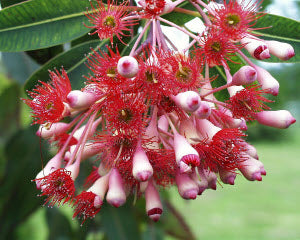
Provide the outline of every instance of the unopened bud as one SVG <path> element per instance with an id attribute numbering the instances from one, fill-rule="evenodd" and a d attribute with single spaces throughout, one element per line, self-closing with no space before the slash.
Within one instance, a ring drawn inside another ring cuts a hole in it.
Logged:
<path id="1" fill-rule="evenodd" d="M 200 106 L 194 113 L 195 116 L 200 119 L 206 119 L 210 116 L 211 112 L 211 108 L 209 103 L 204 101 L 202 101 Z"/>
<path id="2" fill-rule="evenodd" d="M 264 111 L 257 113 L 256 118 L 259 123 L 268 126 L 283 129 L 287 128 L 292 124 L 296 122 L 296 119 L 292 116 L 290 112 L 286 110 L 280 110 L 276 111 Z"/>
<path id="3" fill-rule="evenodd" d="M 232 172 L 233 171 L 228 171 L 221 169 L 219 171 L 219 175 L 222 182 L 226 184 L 234 185 L 234 182 L 236 177 L 236 173 Z"/>
<path id="4" fill-rule="evenodd" d="M 264 69 L 257 66 L 255 68 L 257 72 L 257 79 L 260 84 L 262 89 L 275 96 L 277 96 L 279 91 L 279 84 L 277 80 L 267 71 Z"/>
<path id="5" fill-rule="evenodd" d="M 174 133 L 174 147 L 176 159 L 176 161 L 179 167 L 181 172 L 186 172 L 190 171 L 192 166 L 193 167 L 198 166 L 200 163 L 199 155 L 197 151 L 189 144 L 185 137 L 177 133 Z"/>
<path id="6" fill-rule="evenodd" d="M 124 204 L 126 200 L 126 197 L 125 190 L 122 178 L 119 172 L 116 168 L 113 168 L 110 173 L 109 178 L 109 189 L 106 196 L 106 199 L 108 203 L 116 207 L 118 207 Z"/>
<path id="7" fill-rule="evenodd" d="M 290 44 L 277 41 L 266 41 L 267 44 L 269 49 L 270 53 L 275 56 L 281 60 L 285 61 L 290 59 L 291 58 L 295 56 L 295 52 L 293 47 Z"/>
<path id="8" fill-rule="evenodd" d="M 147 214 L 153 221 L 157 222 L 159 219 L 163 211 L 163 209 L 159 194 L 157 190 L 154 185 L 152 178 L 151 180 L 149 180 L 147 187 L 145 191 L 146 209 Z"/>
<path id="9" fill-rule="evenodd" d="M 185 91 L 187 92 L 183 92 L 176 95 L 173 99 L 178 106 L 184 110 L 188 112 L 192 112 L 196 111 L 199 107 L 201 103 L 201 99 L 198 93 L 197 93 L 193 91 Z"/>
<path id="10" fill-rule="evenodd" d="M 138 72 L 139 68 L 137 60 L 133 57 L 129 56 L 124 56 L 119 59 L 117 66 L 117 70 L 120 75 L 126 78 L 130 78 L 135 77 Z"/>
<path id="11" fill-rule="evenodd" d="M 257 73 L 255 69 L 253 67 L 249 66 L 243 66 L 234 74 L 232 80 L 232 84 L 237 86 L 242 85 L 246 85 L 250 84 L 255 81 L 257 77 Z"/>
<path id="12" fill-rule="evenodd" d="M 185 199 L 195 199 L 197 196 L 199 190 L 197 185 L 196 182 L 191 179 L 189 175 L 185 173 L 181 173 L 178 171 L 175 178 L 178 189 L 178 191 L 181 197 Z"/>
<path id="13" fill-rule="evenodd" d="M 269 50 L 267 44 L 263 41 L 256 39 L 245 37 L 241 40 L 242 45 L 243 44 L 245 44 L 245 49 L 249 52 L 251 56 L 259 60 L 267 59 L 271 57 L 270 56 Z"/>
<path id="14" fill-rule="evenodd" d="M 260 175 L 265 175 L 266 173 L 264 169 L 263 164 L 259 161 L 249 156 L 248 155 L 248 159 L 242 162 L 240 167 L 239 168 L 239 169 L 246 179 L 250 181 L 262 181 L 262 176 Z"/>
<path id="15" fill-rule="evenodd" d="M 68 104 L 69 104 L 71 108 L 76 109 L 85 109 L 87 108 L 97 100 L 97 95 L 92 93 L 93 92 L 83 92 L 78 90 L 74 90 L 70 92 L 67 97 Z"/>
<path id="16" fill-rule="evenodd" d="M 39 129 L 36 134 L 36 135 L 46 139 L 56 135 L 59 135 L 65 132 L 69 129 L 70 125 L 66 123 L 60 122 L 55 123 L 51 124 L 50 128 L 45 127 L 44 125 L 40 125 Z"/>
<path id="17" fill-rule="evenodd" d="M 133 163 L 132 173 L 135 179 L 136 179 L 140 182 L 143 182 L 148 180 L 153 174 L 153 169 L 145 152 L 140 145 L 138 145 L 136 151 L 133 156 Z"/>

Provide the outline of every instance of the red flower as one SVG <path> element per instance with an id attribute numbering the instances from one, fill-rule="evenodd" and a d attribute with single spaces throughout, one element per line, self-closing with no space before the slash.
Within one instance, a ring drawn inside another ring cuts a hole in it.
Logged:
<path id="1" fill-rule="evenodd" d="M 250 0 L 247 4 L 245 0 L 239 3 L 235 0 L 231 1 L 224 1 L 224 7 L 222 7 L 215 9 L 216 15 L 212 16 L 214 25 L 222 30 L 222 33 L 232 40 L 239 40 L 249 33 L 252 30 L 256 30 L 251 28 L 255 25 L 257 19 L 263 16 L 265 14 L 260 14 L 256 12 L 260 5 L 261 1 L 256 1 L 251 3 Z"/>
<path id="2" fill-rule="evenodd" d="M 235 46 L 229 39 L 229 38 L 220 31 L 211 29 L 212 30 L 206 34 L 201 40 L 202 45 L 197 49 L 194 51 L 197 58 L 204 59 L 204 62 L 205 61 L 212 67 L 216 65 L 221 65 L 226 64 L 226 60 L 227 60 L 231 61 L 230 57 L 231 58 L 240 46 Z"/>
<path id="3" fill-rule="evenodd" d="M 165 0 L 144 0 L 140 3 L 143 7 L 145 12 L 144 13 L 144 17 L 149 18 L 151 18 L 161 14 L 163 11 L 166 4 Z"/>
<path id="4" fill-rule="evenodd" d="M 151 50 L 146 50 L 143 55 L 139 60 L 139 71 L 136 76 L 134 80 L 135 88 L 138 93 L 144 94 L 145 98 L 152 100 L 152 104 L 155 104 L 161 100 L 165 96 L 169 96 L 173 91 L 174 84 L 170 83 L 170 71 L 167 70 L 171 66 L 165 61 L 167 53 L 162 52 L 155 54 L 149 54 Z"/>
<path id="5" fill-rule="evenodd" d="M 180 92 L 182 92 L 190 90 L 194 90 L 198 89 L 201 85 L 201 80 L 203 80 L 203 76 L 201 74 L 202 70 L 201 63 L 200 65 L 198 61 L 195 61 L 191 59 L 187 56 L 185 56 L 181 54 L 177 54 L 165 59 L 165 61 L 169 63 L 169 67 L 166 69 L 170 71 L 171 83 L 174 90 L 175 90 L 173 94 L 177 94 Z"/>
<path id="6" fill-rule="evenodd" d="M 253 86 L 248 86 L 244 89 L 238 92 L 230 98 L 227 102 L 229 105 L 229 107 L 233 114 L 233 117 L 238 118 L 244 118 L 246 121 L 255 120 L 255 117 L 256 113 L 261 112 L 261 111 L 270 109 L 266 104 L 265 106 L 264 102 L 273 102 L 262 96 L 262 94 L 266 94 L 267 90 L 259 90 L 260 86 L 258 85 L 251 85 Z"/>
<path id="7" fill-rule="evenodd" d="M 241 137 L 247 136 L 238 129 L 222 129 L 214 135 L 211 142 L 205 140 L 193 146 L 198 152 L 204 168 L 209 169 L 214 172 L 218 172 L 219 168 L 228 171 L 234 171 L 239 166 L 241 162 L 245 160 L 242 154 L 244 150 L 244 141 Z"/>
<path id="8" fill-rule="evenodd" d="M 126 78 L 120 75 L 117 70 L 117 66 L 118 62 L 121 57 L 117 49 L 115 54 L 108 46 L 108 53 L 102 52 L 100 49 L 100 54 L 94 50 L 92 55 L 88 59 L 89 68 L 90 68 L 94 75 L 88 78 L 88 84 L 94 84 L 99 90 L 99 91 L 104 89 L 108 92 L 123 91 L 129 88 L 130 81 Z"/>
<path id="9" fill-rule="evenodd" d="M 165 187 L 174 184 L 175 180 L 176 171 L 178 167 L 178 166 L 175 159 L 175 154 L 173 150 L 161 149 L 146 149 L 146 153 L 149 159 L 149 161 L 153 168 L 153 177 L 155 181 L 155 183 L 161 186 Z"/>
<path id="10" fill-rule="evenodd" d="M 128 1 L 118 4 L 113 0 L 112 1 L 108 0 L 106 5 L 101 0 L 97 0 L 97 5 L 95 8 L 91 1 L 92 12 L 87 12 L 86 16 L 87 16 L 92 26 L 85 26 L 91 28 L 96 28 L 96 30 L 93 34 L 97 33 L 100 39 L 110 38 L 111 44 L 113 41 L 113 36 L 116 35 L 118 39 L 122 42 L 121 38 L 126 35 L 122 31 L 130 31 L 129 26 L 136 24 L 134 20 L 126 18 L 129 14 L 129 11 L 127 11 L 128 6 Z"/>
<path id="11" fill-rule="evenodd" d="M 101 207 L 97 208 L 94 205 L 95 198 L 97 195 L 92 192 L 88 192 L 84 191 L 77 196 L 76 196 L 74 204 L 75 208 L 73 216 L 74 219 L 77 216 L 81 217 L 83 220 L 81 224 L 81 225 L 85 222 L 87 218 L 94 218 L 97 213 L 102 209 L 100 208 Z"/>
<path id="12" fill-rule="evenodd" d="M 112 132 L 121 132 L 127 135 L 137 136 L 143 133 L 146 123 L 146 106 L 143 101 L 144 99 L 133 94 L 129 95 L 125 94 L 126 95 L 115 95 L 108 97 L 106 101 L 107 103 L 106 108 L 103 109 L 103 115 L 107 121 L 107 128 Z"/>
<path id="13" fill-rule="evenodd" d="M 71 87 L 69 79 L 64 69 L 62 69 L 62 74 L 60 74 L 57 69 L 56 72 L 49 71 L 51 80 L 49 83 L 39 82 L 43 85 L 37 85 L 33 91 L 29 91 L 28 94 L 32 99 L 22 99 L 32 110 L 33 118 L 33 124 L 41 124 L 49 122 L 52 123 L 60 121 L 64 116 L 66 112 L 64 102 L 66 102 L 67 95 L 71 91 Z"/>
<path id="14" fill-rule="evenodd" d="M 61 168 L 52 172 L 48 175 L 42 178 L 36 179 L 33 180 L 36 181 L 40 181 L 41 185 L 42 192 L 41 196 L 47 196 L 45 203 L 46 204 L 50 201 L 49 205 L 52 206 L 58 203 L 58 205 L 63 204 L 67 202 L 73 198 L 75 192 L 75 188 L 73 179 L 71 177 L 71 172 L 63 168 Z"/>

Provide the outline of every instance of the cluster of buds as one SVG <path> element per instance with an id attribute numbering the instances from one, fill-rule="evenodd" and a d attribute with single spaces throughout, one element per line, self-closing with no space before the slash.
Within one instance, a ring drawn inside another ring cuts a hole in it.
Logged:
<path id="1" fill-rule="evenodd" d="M 164 211 L 159 194 L 159 189 L 173 185 L 177 186 L 180 196 L 185 199 L 194 199 L 208 189 L 216 189 L 218 179 L 225 184 L 234 185 L 236 175 L 240 173 L 249 181 L 261 181 L 266 172 L 262 163 L 258 159 L 256 149 L 245 141 L 247 126 L 247 122 L 256 120 L 261 124 L 277 128 L 287 128 L 296 121 L 287 110 L 269 111 L 267 94 L 278 95 L 279 84 L 267 71 L 255 65 L 241 50 L 246 49 L 255 59 L 266 59 L 272 54 L 285 61 L 294 56 L 294 50 L 289 44 L 273 41 L 265 41 L 252 34 L 256 20 L 265 14 L 257 12 L 259 3 L 248 3 L 231 0 L 227 3 L 217 5 L 213 3 L 207 4 L 200 0 L 190 1 L 203 20 L 206 27 L 201 33 L 195 34 L 163 18 L 163 14 L 174 11 L 184 12 L 178 5 L 185 0 L 140 0 L 140 7 L 129 6 L 127 2 L 118 5 L 111 0 L 105 4 L 98 0 L 96 4 L 91 4 L 91 10 L 86 13 L 91 25 L 87 26 L 96 30 L 90 34 L 98 34 L 100 39 L 110 38 L 112 44 L 114 35 L 122 41 L 122 36 L 130 33 L 132 26 L 145 19 L 144 24 L 128 56 L 121 56 L 118 50 L 111 45 L 100 51 L 94 51 L 87 59 L 92 74 L 86 77 L 85 87 L 80 90 L 72 90 L 69 79 L 65 70 L 50 72 L 50 82 L 40 82 L 24 101 L 32 110 L 34 124 L 40 124 L 37 135 L 56 145 L 57 153 L 44 167 L 34 181 L 49 205 L 71 203 L 75 210 L 74 215 L 83 219 L 92 218 L 99 212 L 104 201 L 116 207 L 123 205 L 130 194 L 145 198 L 147 215 L 156 222 Z M 178 29 L 191 38 L 190 44 L 180 51 L 174 46 L 172 39 L 167 38 L 161 28 L 161 23 L 167 24 Z M 74 183 L 79 175 L 81 163 L 96 155 L 93 169 L 87 178 L 82 192 L 76 194 Z M 210 83 L 217 78 L 210 75 L 210 69 L 216 66 L 224 70 L 228 82 L 214 89 Z M 248 65 L 243 66 L 235 73 L 231 74 L 228 62 L 236 54 L 242 57 Z M 230 97 L 225 101 L 217 100 L 216 93 L 226 90 Z"/>

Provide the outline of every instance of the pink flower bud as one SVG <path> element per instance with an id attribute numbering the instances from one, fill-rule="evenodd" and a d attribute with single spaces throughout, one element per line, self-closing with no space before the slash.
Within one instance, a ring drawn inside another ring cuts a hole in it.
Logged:
<path id="1" fill-rule="evenodd" d="M 257 77 L 257 73 L 255 69 L 253 67 L 247 66 L 243 66 L 234 74 L 232 80 L 232 84 L 237 86 L 242 85 L 246 85 L 250 84 L 255 81 Z"/>
<path id="2" fill-rule="evenodd" d="M 270 58 L 270 55 L 269 50 L 267 44 L 263 41 L 256 39 L 245 37 L 241 40 L 242 45 L 243 44 L 245 44 L 245 49 L 249 52 L 251 56 L 259 60 Z"/>
<path id="3" fill-rule="evenodd" d="M 126 202 L 126 197 L 125 190 L 124 186 L 123 181 L 120 174 L 116 168 L 113 168 L 110 173 L 109 178 L 109 189 L 106 196 L 106 199 L 108 203 L 116 207 L 118 207 L 122 205 Z"/>
<path id="4" fill-rule="evenodd" d="M 97 100 L 97 95 L 92 93 L 93 92 L 83 92 L 78 90 L 74 90 L 70 92 L 67 97 L 68 104 L 69 104 L 71 108 L 76 109 L 85 109 L 87 108 Z"/>
<path id="5" fill-rule="evenodd" d="M 292 116 L 290 112 L 286 110 L 280 110 L 276 111 L 264 111 L 257 113 L 256 118 L 259 123 L 268 126 L 283 129 L 287 128 L 292 124 L 296 122 L 296 119 Z"/>
<path id="6" fill-rule="evenodd" d="M 103 149 L 104 145 L 103 143 L 87 143 L 86 145 L 85 143 L 84 149 L 83 149 L 81 157 L 81 161 L 83 161 L 91 157 L 96 155 L 97 154 Z M 64 158 L 65 161 L 69 161 L 71 156 L 73 153 L 76 147 L 74 144 L 72 147 L 71 145 L 70 151 L 66 152 Z M 77 153 L 76 156 L 77 158 Z"/>
<path id="7" fill-rule="evenodd" d="M 241 165 L 239 168 L 239 169 L 246 179 L 250 181 L 253 181 L 257 180 L 258 181 L 262 181 L 262 176 L 260 175 L 265 175 L 265 171 L 261 162 L 249 156 L 248 156 L 249 158 L 241 163 Z"/>
<path id="8" fill-rule="evenodd" d="M 169 127 L 169 123 L 167 119 L 163 114 L 160 118 L 159 116 L 158 123 L 158 128 L 162 129 L 164 131 L 168 131 Z"/>
<path id="9" fill-rule="evenodd" d="M 37 175 L 35 179 L 39 179 L 44 177 L 50 174 L 51 172 L 56 170 L 61 167 L 62 157 L 61 159 L 61 154 L 56 154 L 53 158 L 49 160 L 49 161 L 44 168 L 44 169 L 40 171 Z M 36 183 L 37 189 L 41 189 L 41 181 L 37 180 L 35 181 Z"/>
<path id="10" fill-rule="evenodd" d="M 190 175 L 190 176 L 195 183 L 197 184 L 198 188 L 198 195 L 200 195 L 206 190 L 208 186 L 208 182 L 206 176 L 204 176 L 203 171 L 203 169 L 199 169 L 199 166 L 198 168 L 198 172 L 202 174 L 199 174 L 200 177 L 198 177 L 198 175 L 196 171 L 194 170 Z"/>
<path id="11" fill-rule="evenodd" d="M 66 123 L 58 122 L 56 123 L 51 124 L 50 128 L 44 127 L 44 125 L 40 125 L 39 129 L 36 134 L 36 135 L 46 139 L 52 137 L 52 136 L 61 134 L 65 132 L 69 129 L 70 125 Z"/>
<path id="12" fill-rule="evenodd" d="M 86 191 L 90 192 L 88 191 L 92 192 L 97 195 L 97 200 L 96 197 L 94 201 L 94 205 L 97 209 L 98 208 L 103 204 L 103 200 L 108 188 L 109 176 L 109 174 L 106 175 L 96 180 L 94 184 Z"/>
<path id="13" fill-rule="evenodd" d="M 246 149 L 245 153 L 254 158 L 258 160 L 259 159 L 256 148 L 252 145 L 248 143 L 245 142 L 245 149 Z"/>
<path id="14" fill-rule="evenodd" d="M 232 172 L 233 171 L 228 171 L 220 169 L 219 171 L 219 175 L 222 182 L 226 184 L 234 185 L 234 182 L 236 177 L 236 173 Z"/>
<path id="15" fill-rule="evenodd" d="M 146 209 L 147 214 L 153 221 L 157 222 L 159 219 L 163 211 L 163 209 L 159 194 L 153 183 L 153 181 L 151 178 L 148 183 L 147 187 L 145 191 Z"/>
<path id="16" fill-rule="evenodd" d="M 135 179 L 136 179 L 141 182 L 145 182 L 146 181 L 153 175 L 153 169 L 145 152 L 140 145 L 139 143 L 136 150 L 136 151 L 133 156 L 133 164 L 132 173 Z"/>
<path id="17" fill-rule="evenodd" d="M 178 191 L 181 197 L 185 199 L 195 199 L 197 196 L 199 190 L 197 185 L 196 182 L 191 179 L 189 175 L 185 173 L 181 173 L 178 171 L 175 178 L 178 189 Z"/>
<path id="18" fill-rule="evenodd" d="M 295 52 L 293 48 L 290 44 L 277 41 L 266 41 L 267 44 L 269 49 L 270 53 L 275 56 L 281 60 L 285 61 L 290 59 L 291 58 L 295 56 Z"/>
<path id="19" fill-rule="evenodd" d="M 204 101 L 202 101 L 200 106 L 194 113 L 195 116 L 200 119 L 206 119 L 210 116 L 211 112 L 211 108 L 209 103 Z"/>
<path id="20" fill-rule="evenodd" d="M 186 140 L 191 144 L 196 144 L 200 141 L 198 140 L 202 140 L 202 137 L 199 135 L 197 130 L 192 119 L 189 118 L 181 121 L 179 127 L 179 133 L 183 136 L 185 136 Z"/>
<path id="21" fill-rule="evenodd" d="M 196 119 L 196 127 L 197 129 L 205 139 L 206 138 L 212 139 L 212 138 L 217 132 L 221 130 L 222 129 L 218 127 L 213 124 L 208 120 L 204 119 Z"/>
<path id="22" fill-rule="evenodd" d="M 135 77 L 138 72 L 139 68 L 137 60 L 133 57 L 129 56 L 124 56 L 119 59 L 117 66 L 117 70 L 120 75 L 126 78 L 130 78 Z"/>
<path id="23" fill-rule="evenodd" d="M 185 137 L 175 132 L 174 135 L 174 147 L 176 159 L 176 161 L 179 167 L 181 172 L 187 172 L 191 170 L 191 166 L 193 167 L 199 165 L 200 163 L 199 155 L 197 151 L 189 144 Z"/>
<path id="24" fill-rule="evenodd" d="M 279 91 L 279 84 L 277 80 L 267 71 L 264 69 L 260 67 L 256 66 L 255 68 L 257 72 L 257 79 L 260 84 L 262 89 L 268 91 L 268 93 L 273 94 L 271 95 L 277 96 Z"/>
<path id="25" fill-rule="evenodd" d="M 209 170 L 205 170 L 204 168 L 203 173 L 204 171 L 204 177 L 205 175 L 208 182 L 208 188 L 215 190 L 216 190 L 217 186 L 216 184 L 217 182 L 217 177 L 215 173 Z"/>
<path id="26" fill-rule="evenodd" d="M 186 91 L 188 92 L 183 92 L 176 95 L 173 99 L 178 106 L 184 110 L 188 112 L 192 112 L 196 111 L 199 107 L 201 103 L 201 99 L 198 93 L 197 93 L 193 91 Z"/>

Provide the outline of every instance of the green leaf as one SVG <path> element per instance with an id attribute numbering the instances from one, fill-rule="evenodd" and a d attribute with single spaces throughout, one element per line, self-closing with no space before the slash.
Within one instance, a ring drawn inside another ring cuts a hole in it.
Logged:
<path id="1" fill-rule="evenodd" d="M 4 8 L 18 3 L 26 1 L 27 0 L 1 0 L 1 7 Z"/>
<path id="2" fill-rule="evenodd" d="M 15 53 L 11 52 L 7 53 L 3 52 L 2 55 L 3 64 L 5 67 L 7 76 L 15 80 L 19 83 L 23 85 L 27 78 L 37 69 L 38 69 L 39 65 L 36 63 L 28 56 L 23 52 L 17 52 Z"/>
<path id="3" fill-rule="evenodd" d="M 274 40 L 288 43 L 293 46 L 295 50 L 296 56 L 287 61 L 282 61 L 274 57 L 265 61 L 270 62 L 278 62 L 291 63 L 300 62 L 300 22 L 292 19 L 287 18 L 280 16 L 270 14 L 266 14 L 266 15 L 260 18 L 255 26 L 255 28 L 265 28 L 252 32 L 261 36 L 258 37 L 268 40 Z M 269 29 L 264 27 L 270 27 Z"/>
<path id="4" fill-rule="evenodd" d="M 3 9 L 0 15 L 0 51 L 23 51 L 44 48 L 67 42 L 79 37 L 90 31 L 90 29 L 84 26 L 82 22 L 88 23 L 88 19 L 85 15 L 86 8 L 90 6 L 90 2 L 82 0 L 46 0 L 31 0 Z"/>
<path id="5" fill-rule="evenodd" d="M 14 83 L 13 82 L 10 86 L 5 89 L 1 91 L 0 96 L 0 139 L 6 138 L 6 137 L 10 135 L 17 129 L 19 122 L 19 111 L 20 101 L 15 99 L 20 99 L 20 88 L 18 84 Z"/>
<path id="6" fill-rule="evenodd" d="M 26 82 L 24 88 L 26 90 L 32 90 L 39 80 L 43 81 L 47 81 L 49 78 L 49 74 L 48 69 L 52 70 L 55 68 L 61 68 L 62 65 L 69 75 L 70 80 L 73 88 L 77 88 L 82 87 L 84 80 L 82 77 L 83 74 L 88 74 L 89 70 L 85 65 L 86 60 L 87 60 L 85 55 L 91 54 L 94 52 L 90 49 L 92 48 L 96 50 L 102 47 L 104 52 L 104 46 L 107 42 L 107 39 L 101 42 L 98 40 L 93 40 L 95 41 L 86 42 L 82 44 L 76 46 L 68 51 L 62 53 L 58 55 L 52 59 L 35 72 L 32 75 Z"/>
<path id="7" fill-rule="evenodd" d="M 26 54 L 30 56 L 33 59 L 39 64 L 44 64 L 51 59 L 60 53 L 64 51 L 63 45 L 58 45 L 52 47 L 40 49 L 36 50 L 26 51 Z"/>
<path id="8" fill-rule="evenodd" d="M 0 194 L 0 217 L 6 221 L 0 221 L 1 237 L 3 239 L 13 239 L 14 231 L 18 225 L 23 221 L 35 210 L 41 205 L 43 200 L 37 196 L 38 192 L 35 185 L 31 181 L 41 169 L 41 162 L 40 158 L 42 150 L 44 160 L 47 161 L 50 157 L 44 143 L 41 149 L 40 140 L 36 135 L 34 131 L 32 131 L 37 129 L 28 128 L 30 129 L 22 130 L 15 134 L 6 145 L 4 153 L 5 154 L 5 158 L 9 160 L 6 164 L 5 174 L 0 184 L 1 189 Z"/>
<path id="9" fill-rule="evenodd" d="M 107 204 L 104 204 L 100 212 L 102 221 L 101 221 L 103 229 L 107 236 L 108 240 L 140 240 L 141 238 L 140 233 L 138 227 L 138 223 L 136 219 L 135 219 L 133 206 L 129 203 L 125 204 L 127 205 L 121 207 L 117 209 Z"/>
<path id="10" fill-rule="evenodd" d="M 147 224 L 147 226 L 146 230 L 143 234 L 143 240 L 163 240 L 164 238 L 164 234 L 162 230 L 159 226 L 159 225 L 153 222 L 149 222 L 149 224 Z"/>
<path id="11" fill-rule="evenodd" d="M 47 221 L 49 229 L 49 233 L 48 240 L 66 240 L 74 238 L 72 230 L 69 219 L 58 209 L 55 207 L 56 208 L 47 209 L 46 216 Z"/>

